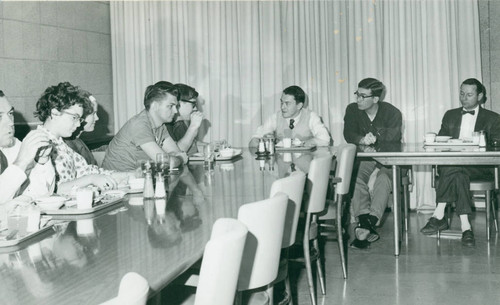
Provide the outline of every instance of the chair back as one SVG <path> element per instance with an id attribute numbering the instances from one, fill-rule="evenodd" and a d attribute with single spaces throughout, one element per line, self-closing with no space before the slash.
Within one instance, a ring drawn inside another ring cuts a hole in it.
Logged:
<path id="1" fill-rule="evenodd" d="M 354 161 L 356 153 L 356 146 L 353 144 L 346 144 L 339 147 L 337 159 L 337 166 L 335 176 L 341 178 L 341 182 L 337 183 L 335 191 L 337 195 L 346 195 L 349 191 L 352 173 Z"/>
<path id="2" fill-rule="evenodd" d="M 301 208 L 306 177 L 305 173 L 298 171 L 294 171 L 290 176 L 274 181 L 271 187 L 270 196 L 271 197 L 275 196 L 276 194 L 283 193 L 288 196 L 288 201 L 285 219 L 285 224 L 281 248 L 286 248 L 292 246 L 295 242 L 297 227 Z"/>
<path id="3" fill-rule="evenodd" d="M 288 197 L 284 194 L 279 194 L 268 199 L 243 205 L 239 208 L 238 219 L 246 225 L 249 232 L 247 236 L 239 277 L 238 286 L 239 291 L 252 289 L 264 286 L 270 283 L 276 278 L 278 270 L 285 219 Z"/>
<path id="4" fill-rule="evenodd" d="M 146 279 L 140 275 L 134 272 L 130 272 L 124 275 L 120 283 L 118 295 L 114 298 L 103 303 L 100 305 L 145 305 L 147 300 L 149 289 L 149 285 Z"/>
<path id="5" fill-rule="evenodd" d="M 232 305 L 234 301 L 244 247 L 248 231 L 245 225 L 241 222 L 235 219 L 225 218 L 220 218 L 214 223 L 210 241 L 206 244 L 200 271 L 194 305 Z"/>
<path id="6" fill-rule="evenodd" d="M 306 185 L 305 189 L 308 196 L 307 205 L 306 209 L 307 213 L 317 213 L 323 211 L 325 206 L 326 196 L 328 187 L 329 177 L 332 160 L 332 156 L 329 154 L 325 156 L 318 157 L 312 160 L 309 168 L 309 172 L 307 178 Z"/>

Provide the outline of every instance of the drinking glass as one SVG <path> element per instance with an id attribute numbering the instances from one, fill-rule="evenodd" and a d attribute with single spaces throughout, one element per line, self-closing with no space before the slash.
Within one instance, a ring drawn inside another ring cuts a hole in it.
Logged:
<path id="1" fill-rule="evenodd" d="M 153 162 L 152 160 L 138 160 L 137 163 L 138 163 L 137 165 L 138 177 L 140 177 L 144 178 L 146 172 L 151 171 L 154 175 Z"/>
<path id="2" fill-rule="evenodd" d="M 156 156 L 156 167 L 157 172 L 162 172 L 163 176 L 165 176 L 169 170 L 170 158 L 169 154 L 165 153 L 158 153 Z"/>

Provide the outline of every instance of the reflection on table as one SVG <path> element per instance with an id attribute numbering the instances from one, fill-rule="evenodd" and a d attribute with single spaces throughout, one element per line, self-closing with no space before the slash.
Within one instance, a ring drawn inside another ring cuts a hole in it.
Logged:
<path id="1" fill-rule="evenodd" d="M 124 204 L 111 211 L 107 210 L 89 219 L 81 219 L 56 225 L 52 234 L 48 234 L 35 241 L 28 241 L 14 249 L 0 249 L 0 300 L 7 304 L 97 304 L 115 296 L 121 277 L 131 271 L 141 274 L 148 280 L 153 292 L 157 292 L 199 259 L 210 236 L 212 224 L 220 217 L 236 217 L 239 208 L 242 204 L 267 198 L 273 181 L 286 176 L 293 170 L 307 170 L 314 155 L 330 153 L 329 149 L 319 149 L 315 152 L 283 154 L 279 153 L 258 161 L 255 154 L 245 149 L 243 156 L 231 162 L 217 162 L 213 170 L 205 170 L 202 163 L 191 163 L 178 173 L 170 175 L 168 179 L 168 199 L 166 204 L 158 204 L 153 201 L 134 206 L 128 203 L 141 201 L 141 194 L 132 194 L 125 197 Z"/>

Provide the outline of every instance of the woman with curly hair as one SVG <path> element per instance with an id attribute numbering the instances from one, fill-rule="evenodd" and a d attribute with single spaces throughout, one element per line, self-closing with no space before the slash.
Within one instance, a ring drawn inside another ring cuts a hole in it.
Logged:
<path id="1" fill-rule="evenodd" d="M 94 165 L 89 165 L 82 156 L 71 149 L 68 145 L 64 143 L 63 138 L 70 137 L 81 124 L 84 120 L 84 113 L 91 113 L 92 105 L 79 88 L 70 84 L 69 82 L 62 82 L 55 86 L 48 87 L 37 102 L 35 116 L 39 118 L 43 124 L 37 128 L 46 131 L 54 146 L 52 160 L 58 176 L 57 183 L 58 188 L 56 193 L 70 194 L 76 188 L 92 185 L 96 186 L 100 189 L 112 189 L 117 187 L 118 183 L 128 177 L 128 173 L 122 173 L 107 171 Z"/>

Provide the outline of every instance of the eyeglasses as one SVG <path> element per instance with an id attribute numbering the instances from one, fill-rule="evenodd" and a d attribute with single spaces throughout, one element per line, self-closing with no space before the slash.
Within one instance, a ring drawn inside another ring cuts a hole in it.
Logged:
<path id="1" fill-rule="evenodd" d="M 59 112 L 72 116 L 73 120 L 74 123 L 79 122 L 81 123 L 85 120 L 77 114 L 76 114 L 62 110 Z"/>
<path id="2" fill-rule="evenodd" d="M 369 95 L 369 96 L 361 94 L 357 91 L 354 92 L 354 94 L 358 97 L 356 98 L 360 98 L 364 100 L 364 99 L 368 98 L 373 97 L 373 95 Z"/>

